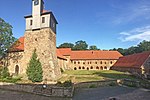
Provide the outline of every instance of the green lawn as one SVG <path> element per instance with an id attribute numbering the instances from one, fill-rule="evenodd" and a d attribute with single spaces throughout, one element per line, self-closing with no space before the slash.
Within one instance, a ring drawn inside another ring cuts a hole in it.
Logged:
<path id="1" fill-rule="evenodd" d="M 139 79 L 138 79 L 131 75 L 127 74 L 123 73 L 125 72 L 120 72 L 111 70 L 101 71 L 95 71 L 79 70 L 77 71 L 71 70 L 67 71 L 66 70 L 63 74 L 62 78 L 61 78 L 57 81 L 65 82 L 63 81 L 70 80 L 75 83 L 81 82 L 94 81 L 108 80 L 115 79 L 128 79 L 137 80 L 141 80 Z"/>

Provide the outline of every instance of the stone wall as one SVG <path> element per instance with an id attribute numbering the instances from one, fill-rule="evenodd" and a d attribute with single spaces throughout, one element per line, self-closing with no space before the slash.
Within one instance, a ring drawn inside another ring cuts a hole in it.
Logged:
<path id="1" fill-rule="evenodd" d="M 97 81 L 83 82 L 75 84 L 75 88 L 89 88 L 93 86 L 94 87 L 108 86 L 112 86 L 117 85 L 117 80 L 107 80 L 103 81 Z"/>
<path id="2" fill-rule="evenodd" d="M 27 85 L 22 84 L 18 84 L 4 83 L 0 83 L 0 88 L 3 89 L 16 91 L 25 92 L 36 94 L 45 95 L 43 96 L 48 96 L 63 97 L 72 97 L 73 95 L 74 87 L 59 87 L 52 85 L 46 85 L 46 88 L 43 87 L 43 85 L 29 85 L 25 84 Z"/>
<path id="3" fill-rule="evenodd" d="M 34 50 L 36 49 L 36 54 L 37 52 L 38 58 L 39 58 L 43 68 L 43 79 L 50 80 L 55 80 L 59 78 L 61 74 L 60 70 L 60 66 L 59 68 L 57 59 L 56 50 L 56 34 L 49 28 L 45 28 L 43 29 L 31 31 L 26 31 L 25 33 L 24 48 L 25 58 L 24 62 L 26 62 L 25 67 L 28 64 L 30 59 L 32 55 Z"/>

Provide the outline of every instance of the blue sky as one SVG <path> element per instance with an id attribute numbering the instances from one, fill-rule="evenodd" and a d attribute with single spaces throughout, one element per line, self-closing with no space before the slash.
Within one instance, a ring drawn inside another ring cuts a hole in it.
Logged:
<path id="1" fill-rule="evenodd" d="M 54 14 L 59 23 L 57 29 L 57 46 L 65 42 L 69 42 L 73 43 L 79 40 L 83 40 L 85 41 L 90 45 L 97 45 L 98 48 L 102 49 L 119 48 L 117 47 L 127 48 L 131 46 L 136 45 L 143 40 L 150 40 L 150 1 L 148 0 L 44 0 L 45 2 L 45 9 L 53 11 Z M 25 29 L 25 23 L 24 16 L 30 14 L 32 9 L 31 4 L 31 0 L 1 0 L 0 5 L 0 17 L 2 18 L 13 26 L 13 32 L 15 37 L 18 38 L 24 35 Z"/>

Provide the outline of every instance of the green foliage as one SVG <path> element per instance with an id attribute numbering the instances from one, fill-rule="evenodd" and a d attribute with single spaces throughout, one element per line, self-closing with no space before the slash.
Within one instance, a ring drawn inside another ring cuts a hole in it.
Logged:
<path id="1" fill-rule="evenodd" d="M 73 49 L 74 50 L 87 50 L 88 46 L 89 45 L 85 42 L 87 41 L 83 41 L 81 40 L 76 42 L 75 41 L 75 45 Z"/>
<path id="2" fill-rule="evenodd" d="M 0 20 L 0 57 L 1 57 L 6 54 L 6 52 L 8 49 L 8 47 L 9 49 L 12 44 L 13 42 L 14 44 L 15 38 L 13 36 L 12 30 L 12 26 L 8 23 L 6 23 L 1 17 Z"/>
<path id="3" fill-rule="evenodd" d="M 65 43 L 61 44 L 58 48 L 69 48 L 73 49 L 74 45 L 75 44 L 69 43 Z"/>
<path id="4" fill-rule="evenodd" d="M 36 50 L 34 50 L 32 57 L 27 68 L 27 73 L 26 71 L 29 80 L 31 80 L 33 82 L 42 82 L 42 77 L 43 79 L 42 73 L 43 75 L 42 66 L 40 62 L 38 58 L 37 60 L 37 57 Z"/>
<path id="5" fill-rule="evenodd" d="M 96 45 L 91 45 L 89 48 L 89 50 L 99 50 Z"/>
<path id="6" fill-rule="evenodd" d="M 1 78 L 6 78 L 10 77 L 10 75 L 7 67 L 2 67 L 4 68 L 0 69 L 0 74 Z"/>
<path id="7" fill-rule="evenodd" d="M 72 80 L 67 80 L 63 83 L 62 84 L 59 80 L 56 85 L 62 87 L 70 87 L 74 84 L 70 81 Z"/>
<path id="8" fill-rule="evenodd" d="M 94 84 L 92 84 L 88 87 L 91 88 L 96 88 L 98 87 Z"/>
<path id="9" fill-rule="evenodd" d="M 141 42 L 136 46 L 132 46 L 127 49 L 120 48 L 116 49 L 117 48 L 111 49 L 110 48 L 110 52 L 112 50 L 116 50 L 122 54 L 125 55 L 129 55 L 137 53 L 140 53 L 146 51 L 150 51 L 150 41 L 145 41 L 145 40 Z"/>

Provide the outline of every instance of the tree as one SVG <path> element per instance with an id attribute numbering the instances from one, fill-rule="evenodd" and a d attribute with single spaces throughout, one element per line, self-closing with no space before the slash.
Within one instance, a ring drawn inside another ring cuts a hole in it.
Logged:
<path id="1" fill-rule="evenodd" d="M 89 48 L 89 50 L 99 50 L 96 45 L 91 45 Z"/>
<path id="2" fill-rule="evenodd" d="M 75 42 L 75 46 L 74 46 L 73 50 L 87 50 L 88 46 L 88 44 L 84 41 L 80 40 L 80 41 Z"/>
<path id="3" fill-rule="evenodd" d="M 73 49 L 74 45 L 75 44 L 69 43 L 65 43 L 61 44 L 58 48 L 69 48 Z"/>
<path id="4" fill-rule="evenodd" d="M 29 64 L 27 68 L 27 73 L 26 71 L 29 80 L 31 80 L 33 82 L 42 82 L 43 76 L 42 77 L 43 71 L 42 70 L 42 66 L 39 60 L 38 58 L 37 60 L 37 57 L 36 50 L 34 50 L 33 54 L 29 63 Z"/>
<path id="5" fill-rule="evenodd" d="M 1 17 L 0 19 L 0 57 L 2 57 L 5 53 L 6 55 L 6 52 L 8 49 L 12 44 L 12 42 L 13 44 L 16 39 L 13 37 L 12 29 L 12 26 L 8 23 L 6 23 Z"/>
<path id="6" fill-rule="evenodd" d="M 150 49 L 150 41 L 145 41 L 145 40 L 141 42 L 140 42 L 137 47 L 138 49 L 137 53 L 138 52 L 149 51 Z"/>

